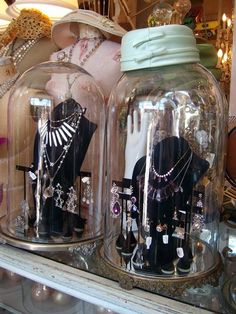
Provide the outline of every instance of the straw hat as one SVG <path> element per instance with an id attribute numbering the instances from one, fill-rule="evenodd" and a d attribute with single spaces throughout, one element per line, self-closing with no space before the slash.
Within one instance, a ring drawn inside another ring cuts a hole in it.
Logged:
<path id="1" fill-rule="evenodd" d="M 77 23 L 81 23 L 89 25 L 95 27 L 101 31 L 106 38 L 109 38 L 111 35 L 121 37 L 126 33 L 126 30 L 124 29 L 118 24 L 94 11 L 81 9 L 73 11 L 66 15 L 52 26 L 52 39 L 59 48 L 64 48 L 76 42 L 77 38 L 79 34 L 79 30 Z"/>

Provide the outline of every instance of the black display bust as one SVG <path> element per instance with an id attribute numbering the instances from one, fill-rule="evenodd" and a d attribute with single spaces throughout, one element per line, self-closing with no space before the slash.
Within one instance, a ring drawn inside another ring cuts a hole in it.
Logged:
<path id="1" fill-rule="evenodd" d="M 189 233 L 190 228 L 191 200 L 193 189 L 194 187 L 209 167 L 209 163 L 193 152 L 186 140 L 182 137 L 171 136 L 164 139 L 153 146 L 153 150 L 151 154 L 151 162 L 149 167 L 146 171 L 146 156 L 142 157 L 135 165 L 132 178 L 133 194 L 137 199 L 137 204 L 143 204 L 144 192 L 145 188 L 147 192 L 147 204 L 145 217 L 147 217 L 150 228 L 150 234 L 152 241 L 148 254 L 148 263 L 153 271 L 165 273 L 165 268 L 167 274 L 171 274 L 168 269 L 173 262 L 177 257 L 176 249 L 181 246 L 186 255 L 192 256 L 188 249 Z M 176 227 L 181 228 L 184 233 L 182 237 L 175 236 Z M 144 208 L 140 208 L 142 225 L 146 225 L 142 220 Z M 145 187 L 144 176 L 147 172 L 149 177 Z M 166 241 L 163 241 L 163 236 L 168 236 Z M 145 234 L 143 231 L 143 236 L 145 239 Z"/>
<path id="2" fill-rule="evenodd" d="M 63 131 L 64 135 L 68 138 L 67 151 L 65 151 L 65 146 L 53 144 L 53 138 L 51 138 L 51 143 L 43 143 L 45 154 L 41 161 L 41 169 L 42 173 L 40 202 L 41 208 L 41 218 L 39 222 L 39 235 L 43 237 L 62 235 L 66 238 L 71 237 L 74 230 L 83 230 L 83 225 L 85 221 L 80 215 L 80 210 L 78 209 L 74 212 L 68 211 L 64 206 L 59 206 L 55 199 L 55 189 L 59 183 L 62 193 L 61 198 L 64 205 L 70 197 L 69 191 L 73 188 L 77 177 L 80 173 L 82 164 L 84 160 L 89 144 L 97 126 L 85 117 L 86 108 L 83 109 L 74 99 L 70 98 L 65 101 L 57 105 L 53 110 L 51 114 L 51 120 L 58 122 L 58 125 L 62 125 L 67 120 L 67 130 L 70 134 L 70 136 Z M 39 132 L 37 132 L 35 140 L 34 151 L 34 160 L 33 164 L 35 172 L 40 169 L 40 154 L 42 154 L 42 140 Z M 46 190 L 51 183 L 54 189 L 54 193 L 48 197 L 44 196 Z M 37 190 L 37 183 L 35 183 L 33 188 L 34 196 Z M 69 121 L 73 121 L 71 129 L 68 128 Z M 49 172 L 51 182 L 47 175 Z M 61 143 L 63 139 L 61 135 Z"/>

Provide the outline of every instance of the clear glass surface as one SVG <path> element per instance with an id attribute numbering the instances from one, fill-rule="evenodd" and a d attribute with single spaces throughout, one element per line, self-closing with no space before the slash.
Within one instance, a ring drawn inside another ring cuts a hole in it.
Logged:
<path id="1" fill-rule="evenodd" d="M 8 115 L 9 119 L 9 173 L 7 218 L 2 224 L 3 233 L 17 239 L 33 243 L 52 244 L 61 244 L 94 239 L 102 235 L 102 209 L 101 202 L 103 163 L 103 151 L 105 116 L 105 110 L 103 96 L 99 88 L 89 74 L 77 66 L 68 63 L 46 62 L 31 69 L 22 76 L 15 86 L 10 98 Z"/>
<path id="2" fill-rule="evenodd" d="M 107 187 L 106 222 L 104 251 L 106 260 L 114 266 L 127 272 L 146 277 L 178 278 L 185 276 L 194 276 L 211 270 L 217 262 L 218 250 L 217 246 L 219 217 L 222 201 L 223 188 L 227 105 L 216 81 L 206 69 L 197 64 L 184 64 L 153 69 L 126 72 L 118 83 L 110 98 L 108 113 L 107 132 Z"/>

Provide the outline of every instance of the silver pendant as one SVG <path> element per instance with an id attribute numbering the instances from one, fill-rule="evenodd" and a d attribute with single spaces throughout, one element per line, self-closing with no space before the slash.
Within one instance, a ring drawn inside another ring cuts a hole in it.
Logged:
<path id="1" fill-rule="evenodd" d="M 45 189 L 43 193 L 43 197 L 46 201 L 47 198 L 49 198 L 53 197 L 54 191 L 54 187 L 52 186 L 52 182 L 50 182 L 49 186 L 46 188 Z"/>

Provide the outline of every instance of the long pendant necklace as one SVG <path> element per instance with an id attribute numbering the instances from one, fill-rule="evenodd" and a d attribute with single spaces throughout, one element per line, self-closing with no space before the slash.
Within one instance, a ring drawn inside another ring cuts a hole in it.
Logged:
<path id="1" fill-rule="evenodd" d="M 72 60 L 73 52 L 75 48 L 77 43 L 79 43 L 81 47 L 81 50 L 79 58 L 80 62 L 79 61 L 79 66 L 83 67 L 92 54 L 96 53 L 95 52 L 103 42 L 103 38 L 97 37 L 96 38 L 92 38 L 93 42 L 93 46 L 88 53 L 87 51 L 86 53 L 87 46 L 91 39 L 89 39 L 85 38 L 80 40 L 73 45 L 71 47 L 69 52 L 68 61 L 71 62 Z M 76 74 L 72 80 L 71 82 L 69 77 L 73 75 L 67 75 L 67 79 L 68 87 L 66 95 L 65 94 L 66 98 L 70 98 L 72 97 L 72 93 L 71 90 L 73 85 L 78 78 L 81 74 Z"/>
<path id="2" fill-rule="evenodd" d="M 81 117 L 85 113 L 85 109 L 79 106 L 73 114 L 67 118 L 59 120 L 53 122 L 61 122 L 61 120 L 64 124 L 67 119 L 73 118 L 72 123 L 73 121 L 73 127 L 68 124 L 70 130 L 74 129 L 73 130 L 73 134 L 70 134 L 67 139 L 67 143 L 62 147 L 62 151 L 59 155 L 56 160 L 50 159 L 49 154 L 47 148 L 48 147 L 52 147 L 54 151 L 56 140 L 56 135 L 55 134 L 59 134 L 60 127 L 53 133 L 49 130 L 47 135 L 45 135 L 45 130 L 43 133 L 44 138 L 48 138 L 49 140 L 48 142 L 44 142 L 43 147 L 43 160 L 45 167 L 46 171 L 43 176 L 44 181 L 43 194 L 44 201 L 48 198 L 53 196 L 54 192 L 53 182 L 58 173 L 61 168 L 69 150 L 74 139 L 74 137 L 79 128 Z M 60 140 L 58 140 L 59 144 L 63 140 L 59 137 Z M 51 135 L 51 142 L 50 141 L 50 133 L 55 135 Z M 57 166 L 56 170 L 54 171 L 54 166 Z M 68 128 L 67 130 L 68 134 L 69 134 Z"/>

